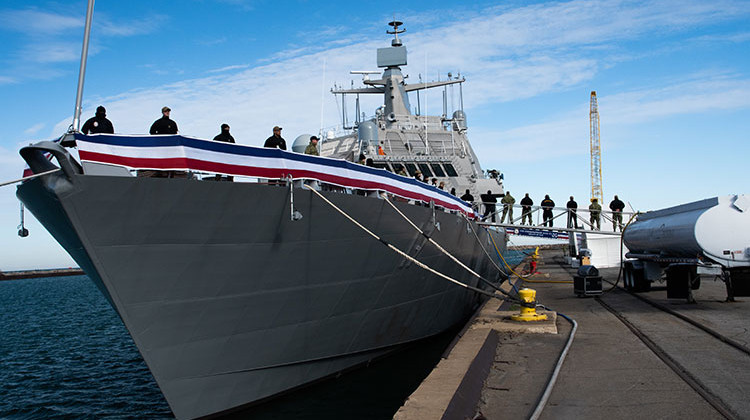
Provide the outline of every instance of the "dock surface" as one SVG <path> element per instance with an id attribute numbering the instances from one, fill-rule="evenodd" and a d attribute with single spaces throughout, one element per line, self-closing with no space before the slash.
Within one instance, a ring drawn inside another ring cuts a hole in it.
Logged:
<path id="1" fill-rule="evenodd" d="M 69 276 L 76 275 L 83 275 L 84 273 L 82 269 L 78 268 L 62 268 L 60 269 L 44 269 L 34 270 L 12 271 L 0 271 L 0 281 L 5 280 L 12 280 L 32 278 Z"/>
<path id="2" fill-rule="evenodd" d="M 530 278 L 534 283 L 514 279 L 518 285 L 536 289 L 538 302 L 577 321 L 578 329 L 555 384 L 539 418 L 552 419 L 699 418 L 703 419 L 750 418 L 750 355 L 746 351 L 750 341 L 746 320 L 750 318 L 750 298 L 739 298 L 733 303 L 725 303 L 726 292 L 723 282 L 703 279 L 700 290 L 694 291 L 697 304 L 666 298 L 666 291 L 657 284 L 653 291 L 638 294 L 647 302 L 606 282 L 616 283 L 618 269 L 601 269 L 604 293 L 597 297 L 576 297 L 571 282 L 577 270 L 565 265 L 562 250 L 544 250 L 538 273 Z M 568 338 L 572 325 L 559 315 L 554 321 L 556 331 L 519 332 L 488 322 L 488 316 L 518 307 L 494 299 L 487 302 L 433 372 L 410 397 L 394 418 L 401 419 L 482 419 L 510 419 L 529 418 L 535 410 Z M 661 305 L 728 339 L 741 348 L 733 347 L 691 324 L 653 305 L 647 301 Z"/>

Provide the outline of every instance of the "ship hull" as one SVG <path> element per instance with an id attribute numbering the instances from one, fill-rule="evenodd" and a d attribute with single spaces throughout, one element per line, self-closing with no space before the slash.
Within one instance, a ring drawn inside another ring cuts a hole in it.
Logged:
<path id="1" fill-rule="evenodd" d="M 481 298 L 477 294 L 435 276 L 403 258 L 361 230 L 310 191 L 293 188 L 294 207 L 304 216 L 292 221 L 289 187 L 247 183 L 213 182 L 179 179 L 50 174 L 21 184 L 16 194 L 97 284 L 122 319 L 177 418 L 203 417 L 262 400 L 365 362 L 405 344 L 440 333 L 469 316 Z M 381 238 L 435 269 L 469 285 L 477 286 L 477 280 L 441 253 L 381 199 L 326 191 L 326 197 Z M 481 247 L 491 248 L 487 231 L 476 226 L 479 242 L 463 217 L 427 207 L 396 203 L 411 220 L 465 264 L 489 279 L 498 275 Z M 505 243 L 501 233 L 493 233 L 499 246 Z"/>

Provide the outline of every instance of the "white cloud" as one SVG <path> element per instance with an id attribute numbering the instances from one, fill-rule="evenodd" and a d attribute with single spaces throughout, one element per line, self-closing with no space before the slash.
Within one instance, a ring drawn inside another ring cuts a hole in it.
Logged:
<path id="1" fill-rule="evenodd" d="M 80 45 L 77 45 L 73 42 L 54 42 L 56 43 L 33 44 L 26 47 L 20 54 L 28 61 L 36 63 L 51 63 L 66 62 L 80 60 Z"/>
<path id="2" fill-rule="evenodd" d="M 0 23 L 7 29 L 25 33 L 35 37 L 49 35 L 59 34 L 74 29 L 82 28 L 84 24 L 83 16 L 77 16 L 63 15 L 31 8 L 23 10 L 10 10 L 0 13 Z"/>
<path id="3" fill-rule="evenodd" d="M 37 134 L 40 130 L 46 126 L 46 124 L 44 123 L 38 123 L 34 125 L 23 131 L 25 132 L 23 133 L 29 136 L 33 136 Z"/>
<path id="4" fill-rule="evenodd" d="M 220 68 L 207 71 L 207 73 L 221 73 L 236 70 L 241 70 L 250 67 L 250 65 L 246 64 L 242 64 L 244 65 L 232 65 Z"/>
<path id="5" fill-rule="evenodd" d="M 29 80 L 44 80 L 58 77 L 65 72 L 58 70 L 60 63 L 80 61 L 82 29 L 85 21 L 84 15 L 75 15 L 40 10 L 35 7 L 21 10 L 12 10 L 0 11 L 0 28 L 22 33 L 18 41 L 10 44 L 7 56 L 9 65 L 3 70 L 8 76 L 0 76 L 0 84 L 19 83 Z M 135 21 L 117 21 L 100 12 L 94 21 L 93 32 L 99 37 L 89 45 L 88 57 L 95 56 L 105 46 L 107 37 L 124 37 L 147 34 L 153 32 L 169 18 L 162 15 L 151 15 Z"/>
<path id="6" fill-rule="evenodd" d="M 711 4 L 644 3 L 575 1 L 567 3 L 542 4 L 513 9 L 490 9 L 465 20 L 421 31 L 403 38 L 410 52 L 410 65 L 404 69 L 413 84 L 418 73 L 432 75 L 458 69 L 470 79 L 464 88 L 466 108 L 480 108 L 490 104 L 534 97 L 583 85 L 603 67 L 611 66 L 610 56 L 626 60 L 612 43 L 718 21 L 748 11 L 731 3 Z M 163 105 L 170 106 L 183 134 L 201 137 L 213 137 L 222 122 L 229 122 L 239 143 L 260 144 L 274 124 L 283 125 L 289 142 L 298 134 L 316 132 L 320 128 L 321 102 L 325 108 L 323 126 L 335 125 L 337 105 L 328 90 L 336 82 L 346 82 L 348 70 L 375 68 L 375 49 L 387 45 L 385 39 L 353 43 L 312 53 L 305 47 L 278 52 L 276 62 L 254 67 L 239 64 L 214 70 L 209 77 L 184 81 L 146 91 L 137 90 L 97 101 L 106 104 L 117 131 L 124 133 L 145 133 Z M 735 109 L 747 106 L 748 84 L 742 77 L 697 75 L 695 80 L 666 81 L 658 90 L 651 87 L 599 99 L 618 111 L 608 117 L 608 124 L 620 124 L 711 109 Z M 562 146 L 566 140 L 588 135 L 588 109 L 580 108 L 580 114 L 559 116 L 557 120 L 517 128 L 506 132 L 481 134 L 484 128 L 476 127 L 477 147 L 488 153 L 497 153 L 496 146 L 484 145 L 483 138 L 504 138 L 502 156 L 530 149 L 538 150 L 533 159 L 538 160 L 572 153 Z M 363 98 L 363 110 L 370 115 L 380 98 Z M 71 120 L 67 118 L 56 126 L 55 134 L 65 129 Z M 95 103 L 84 114 L 92 114 Z"/>
<path id="7" fill-rule="evenodd" d="M 640 89 L 611 95 L 598 96 L 598 104 L 604 130 L 610 133 L 619 132 L 624 128 L 659 121 L 678 116 L 695 115 L 716 111 L 750 109 L 750 80 L 721 74 L 701 74 L 690 80 L 659 88 Z M 542 162 L 547 160 L 588 153 L 589 129 L 589 104 L 582 101 L 580 105 L 543 122 L 519 126 L 509 130 L 494 130 L 484 126 L 474 127 L 470 132 L 479 156 L 493 156 L 496 163 L 523 162 Z M 624 145 L 613 144 L 608 141 L 608 147 L 616 149 Z"/>
<path id="8" fill-rule="evenodd" d="M 167 21 L 169 17 L 162 15 L 152 15 L 139 20 L 131 21 L 114 21 L 107 15 L 99 14 L 94 21 L 94 30 L 100 30 L 103 36 L 121 37 L 125 37 L 148 34 L 153 32 Z"/>

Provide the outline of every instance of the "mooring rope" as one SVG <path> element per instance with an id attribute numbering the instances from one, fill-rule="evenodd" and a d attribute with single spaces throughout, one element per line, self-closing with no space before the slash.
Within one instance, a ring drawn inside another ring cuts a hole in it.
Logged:
<path id="1" fill-rule="evenodd" d="M 501 289 L 492 282 L 479 274 L 467 266 L 446 250 L 422 230 L 388 199 L 386 195 L 381 193 L 381 197 L 403 218 L 418 232 L 423 236 L 439 250 L 463 268 L 483 282 L 498 291 L 507 296 L 511 296 L 507 292 Z"/>
<path id="2" fill-rule="evenodd" d="M 483 246 L 481 241 L 473 227 L 471 222 L 465 214 L 462 214 L 468 225 L 475 237 L 478 243 L 491 263 L 493 264 L 498 271 L 507 277 L 509 277 L 509 275 L 495 263 L 494 258 L 490 256 L 487 250 Z M 492 236 L 488 231 L 488 235 Z"/>
<path id="3" fill-rule="evenodd" d="M 338 207 L 319 192 L 307 185 L 303 185 L 303 187 L 311 191 L 358 227 L 377 240 L 395 252 L 422 268 L 450 282 L 462 287 L 480 294 L 499 299 L 506 300 L 506 297 L 493 293 L 465 284 L 446 275 L 441 273 L 409 255 L 392 244 L 391 244 L 374 233 L 361 224 L 348 214 Z"/>
<path id="4" fill-rule="evenodd" d="M 24 177 L 10 181 L 0 183 L 0 187 L 6 186 L 9 185 L 28 180 L 43 176 L 49 174 L 59 171 L 60 171 L 60 167 L 52 170 L 36 174 L 26 177 Z"/>
<path id="5" fill-rule="evenodd" d="M 413 222 L 394 204 L 388 198 L 385 194 L 381 194 L 381 197 L 402 217 L 418 232 L 423 236 L 441 252 L 461 267 L 486 284 L 504 295 L 511 297 L 506 291 L 497 286 L 491 281 L 486 279 L 455 257 L 428 235 Z"/>

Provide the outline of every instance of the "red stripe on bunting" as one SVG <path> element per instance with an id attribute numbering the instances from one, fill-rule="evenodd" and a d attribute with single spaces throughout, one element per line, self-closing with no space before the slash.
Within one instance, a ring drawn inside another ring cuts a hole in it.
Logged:
<path id="1" fill-rule="evenodd" d="M 93 162 L 106 163 L 143 169 L 182 170 L 195 170 L 228 174 L 234 175 L 275 179 L 285 178 L 289 176 L 293 178 L 310 178 L 333 184 L 361 189 L 386 191 L 406 198 L 419 200 L 425 202 L 435 201 L 436 204 L 452 210 L 456 210 L 466 213 L 464 209 L 455 204 L 391 185 L 378 182 L 352 178 L 348 178 L 321 172 L 297 169 L 256 167 L 207 161 L 181 157 L 175 158 L 142 158 L 119 156 L 79 150 L 80 159 Z"/>

